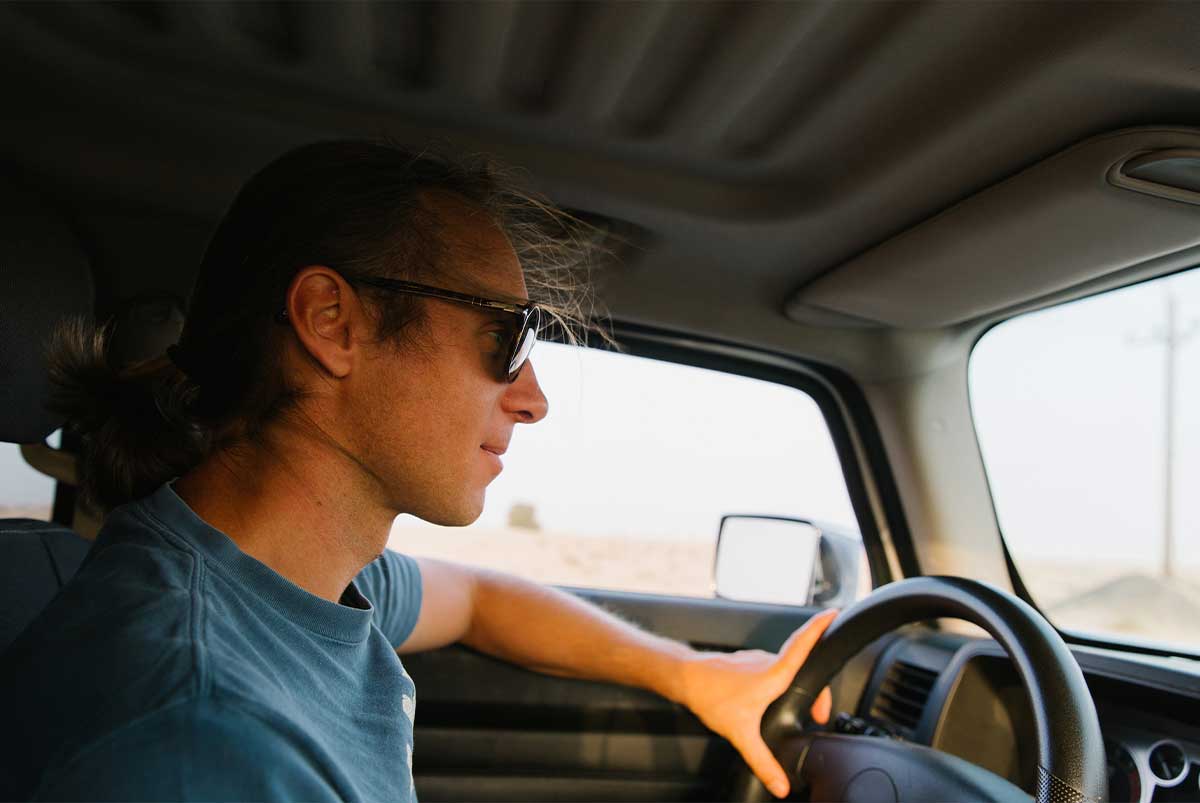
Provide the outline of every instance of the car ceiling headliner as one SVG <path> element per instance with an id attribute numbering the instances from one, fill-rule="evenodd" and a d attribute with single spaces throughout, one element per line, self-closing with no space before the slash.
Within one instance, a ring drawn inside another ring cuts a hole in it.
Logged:
<path id="1" fill-rule="evenodd" d="M 288 146 L 330 136 L 384 135 L 493 153 L 529 171 L 532 183 L 562 204 L 634 224 L 648 234 L 625 263 L 606 272 L 602 292 L 615 317 L 780 348 L 849 367 L 866 334 L 794 323 L 784 316 L 785 301 L 806 283 L 975 193 L 1089 136 L 1136 125 L 1200 125 L 1200 4 L 1106 3 L 492 3 L 375 3 L 179 2 L 0 5 L 0 61 L 9 118 L 0 129 L 1 158 L 44 188 L 77 220 L 97 254 L 98 270 L 114 296 L 157 283 L 187 288 L 205 235 L 238 186 L 253 170 Z"/>

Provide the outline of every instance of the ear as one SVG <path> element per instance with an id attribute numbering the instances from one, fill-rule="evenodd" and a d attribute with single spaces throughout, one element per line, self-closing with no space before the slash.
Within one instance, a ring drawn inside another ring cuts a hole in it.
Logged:
<path id="1" fill-rule="evenodd" d="M 301 345 L 312 359 L 333 377 L 342 378 L 349 374 L 359 356 L 358 342 L 364 339 L 360 330 L 365 323 L 356 293 L 340 274 L 326 266 L 308 266 L 298 272 L 289 286 L 286 298 L 286 306 L 289 322 Z"/>

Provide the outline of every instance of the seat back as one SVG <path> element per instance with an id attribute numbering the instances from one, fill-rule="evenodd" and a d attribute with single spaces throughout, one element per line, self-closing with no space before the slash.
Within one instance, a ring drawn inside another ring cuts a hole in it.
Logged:
<path id="1" fill-rule="evenodd" d="M 51 390 L 44 354 L 46 342 L 58 322 L 67 315 L 91 314 L 93 303 L 93 286 L 88 260 L 67 224 L 46 202 L 9 180 L 0 177 L 0 441 L 22 444 L 40 443 L 64 422 L 45 407 Z M 27 519 L 0 519 L 0 653 L 29 624 L 77 569 L 91 544 L 69 528 L 58 524 Z"/>
<path id="2" fill-rule="evenodd" d="M 77 570 L 86 555 L 91 543 L 69 528 L 54 523 L 28 519 L 2 519 L 0 523 L 0 655 L 43 609 Z"/>

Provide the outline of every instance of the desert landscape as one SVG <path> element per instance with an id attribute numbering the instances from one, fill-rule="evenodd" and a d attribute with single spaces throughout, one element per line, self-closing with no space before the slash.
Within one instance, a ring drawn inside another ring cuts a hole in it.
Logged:
<path id="1" fill-rule="evenodd" d="M 1151 569 L 1132 569 L 1127 566 L 1081 562 L 1077 564 L 1018 562 L 1022 579 L 1049 618 L 1059 627 L 1083 632 L 1120 634 L 1132 638 L 1179 645 L 1194 651 L 1200 648 L 1200 567 L 1186 565 L 1178 568 L 1174 578 L 1164 578 Z"/>
<path id="2" fill-rule="evenodd" d="M 51 515 L 51 510 L 50 506 L 6 506 L 0 505 L 0 519 L 11 518 L 28 518 L 42 520 L 48 520 Z"/>
<path id="3" fill-rule="evenodd" d="M 410 527 L 393 527 L 388 547 L 397 551 L 493 568 L 550 584 L 710 598 L 714 596 L 713 567 L 715 541 L 648 539 L 635 540 L 627 536 L 585 536 L 514 527 L 453 529 L 422 526 Z"/>

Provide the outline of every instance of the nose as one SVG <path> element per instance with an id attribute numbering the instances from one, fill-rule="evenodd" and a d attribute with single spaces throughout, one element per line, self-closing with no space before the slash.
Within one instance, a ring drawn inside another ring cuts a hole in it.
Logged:
<path id="1" fill-rule="evenodd" d="M 527 361 L 520 371 L 516 380 L 509 385 L 502 399 L 502 406 L 505 411 L 515 416 L 519 423 L 535 423 L 545 418 L 548 412 L 548 401 L 539 384 L 531 361 Z"/>

